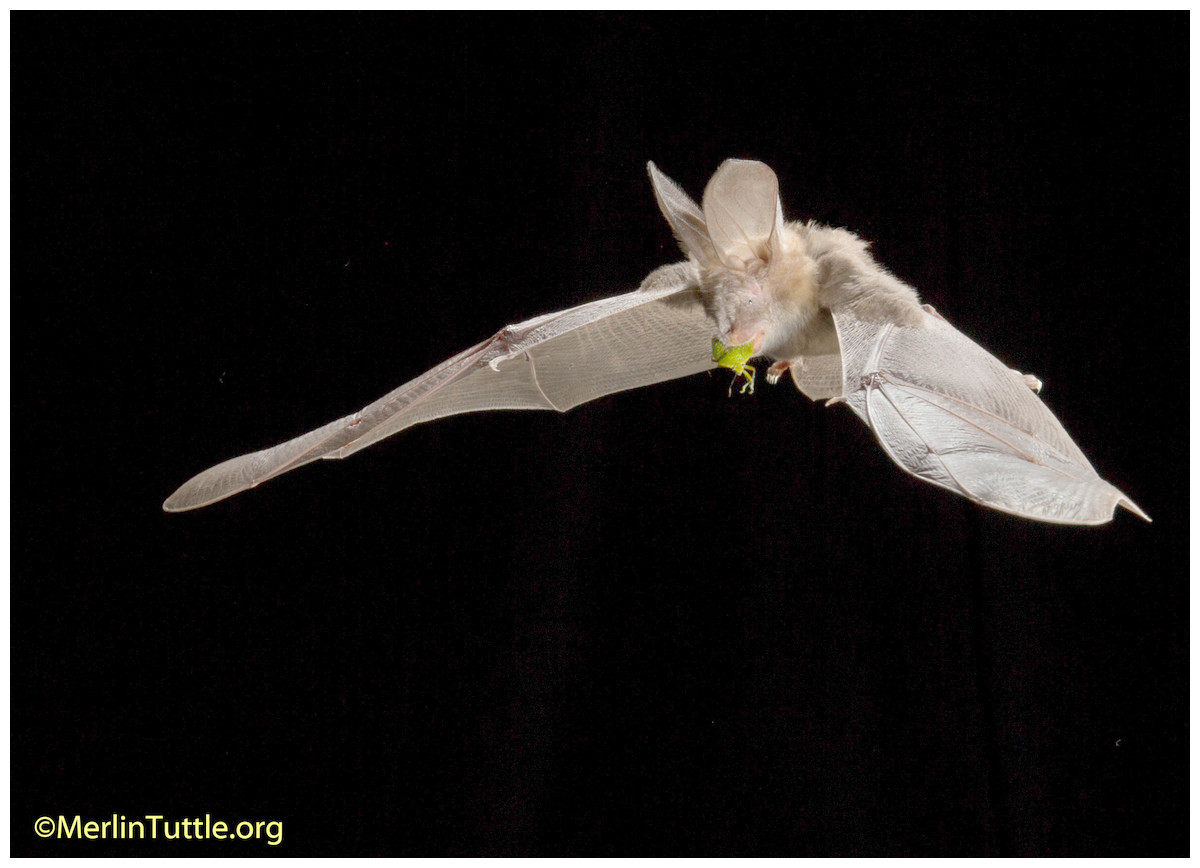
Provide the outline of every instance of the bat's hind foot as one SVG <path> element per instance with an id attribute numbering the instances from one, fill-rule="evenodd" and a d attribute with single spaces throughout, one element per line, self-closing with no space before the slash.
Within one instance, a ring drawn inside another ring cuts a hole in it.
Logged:
<path id="1" fill-rule="evenodd" d="M 784 360 L 774 362 L 768 369 L 766 377 L 769 384 L 773 385 L 777 384 L 782 376 L 789 371 L 792 366 L 792 362 Z"/>
<path id="2" fill-rule="evenodd" d="M 1043 386 L 1043 382 L 1033 374 L 1024 374 L 1015 369 L 1011 369 L 1022 381 L 1027 387 L 1035 393 L 1040 393 Z"/>

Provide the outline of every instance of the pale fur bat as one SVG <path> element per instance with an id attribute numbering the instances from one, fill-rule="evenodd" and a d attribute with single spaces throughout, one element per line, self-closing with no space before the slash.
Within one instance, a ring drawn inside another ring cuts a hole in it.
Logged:
<path id="1" fill-rule="evenodd" d="M 766 379 L 773 384 L 787 371 L 808 398 L 847 404 L 870 427 L 889 456 L 905 471 L 990 508 L 1032 519 L 1063 524 L 1099 524 L 1110 520 L 1118 504 L 1149 520 L 1131 500 L 1101 478 L 1034 391 L 1041 383 L 1004 365 L 949 324 L 872 258 L 866 243 L 851 232 L 814 223 L 784 222 L 775 173 L 759 161 L 727 160 L 709 181 L 700 208 L 651 162 L 649 170 L 655 195 L 688 260 L 652 271 L 638 290 L 520 322 L 450 359 L 357 412 L 283 444 L 223 462 L 193 477 L 168 498 L 163 508 L 171 513 L 205 506 L 320 458 L 340 459 L 412 425 L 445 416 L 481 410 L 544 409 L 563 411 L 603 395 L 723 367 L 732 368 L 753 390 L 755 356 L 773 359 Z"/>

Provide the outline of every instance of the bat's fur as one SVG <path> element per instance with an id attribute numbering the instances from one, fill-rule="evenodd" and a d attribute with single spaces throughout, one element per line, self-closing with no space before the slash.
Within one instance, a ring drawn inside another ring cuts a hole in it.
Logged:
<path id="1" fill-rule="evenodd" d="M 801 236 L 807 247 L 807 253 L 816 263 L 820 305 L 826 309 L 838 304 L 848 304 L 860 320 L 893 322 L 907 327 L 922 328 L 925 322 L 917 292 L 894 276 L 871 256 L 868 243 L 849 230 L 829 227 L 810 221 L 806 223 L 792 223 L 788 227 Z"/>
<path id="2" fill-rule="evenodd" d="M 773 172 L 760 163 L 732 159 L 722 164 L 706 189 L 701 210 L 680 188 L 650 165 L 658 203 L 698 274 L 701 297 L 724 342 L 732 346 L 754 343 L 755 354 L 785 360 L 838 353 L 837 337 L 829 311 L 833 305 L 847 304 L 861 320 L 893 322 L 915 328 L 923 327 L 924 317 L 916 291 L 891 275 L 870 256 L 867 243 L 849 231 L 809 222 L 784 223 Z"/>

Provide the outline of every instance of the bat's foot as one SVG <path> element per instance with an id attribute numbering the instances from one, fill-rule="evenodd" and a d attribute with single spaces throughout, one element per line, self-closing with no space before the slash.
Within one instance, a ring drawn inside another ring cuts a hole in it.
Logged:
<path id="1" fill-rule="evenodd" d="M 792 365 L 790 361 L 783 360 L 774 362 L 769 368 L 767 372 L 767 382 L 771 385 L 776 385 L 785 372 L 788 372 Z"/>
<path id="2" fill-rule="evenodd" d="M 1040 393 L 1044 383 L 1038 378 L 1031 374 L 1023 374 L 1019 371 L 1015 369 L 1011 369 L 1022 381 L 1026 386 L 1036 393 Z"/>

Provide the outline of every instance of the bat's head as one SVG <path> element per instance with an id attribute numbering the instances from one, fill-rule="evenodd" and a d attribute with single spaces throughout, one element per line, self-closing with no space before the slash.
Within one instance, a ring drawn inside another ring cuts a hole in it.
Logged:
<path id="1" fill-rule="evenodd" d="M 778 355 L 781 349 L 793 344 L 817 311 L 814 262 L 807 256 L 804 238 L 784 223 L 775 172 L 759 161 L 726 160 L 707 184 L 700 208 L 651 162 L 648 166 L 658 203 L 685 252 L 699 266 L 701 289 L 708 312 L 714 319 L 724 341 L 731 345 L 754 344 L 754 354 Z"/>

